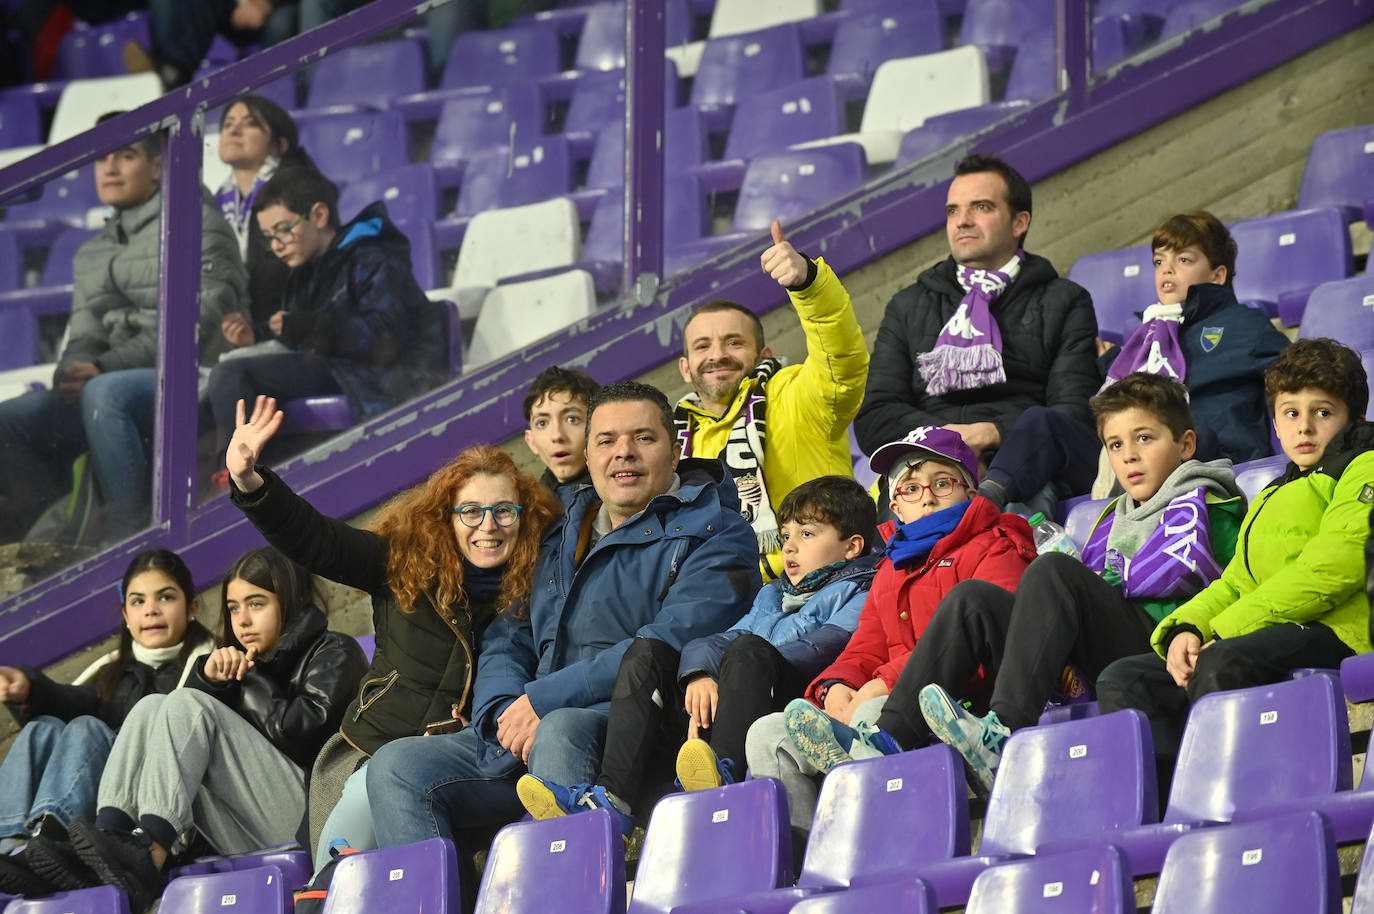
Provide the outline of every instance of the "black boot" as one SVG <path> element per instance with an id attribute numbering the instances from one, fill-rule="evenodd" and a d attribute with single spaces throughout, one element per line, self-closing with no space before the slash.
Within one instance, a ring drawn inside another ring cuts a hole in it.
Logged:
<path id="1" fill-rule="evenodd" d="M 73 844 L 82 861 L 94 871 L 102 883 L 113 885 L 122 890 L 129 896 L 131 910 L 146 911 L 159 897 L 166 884 L 166 876 L 154 865 L 151 854 L 151 839 L 140 829 L 130 832 L 103 829 L 86 820 L 78 818 L 72 822 L 70 829 Z"/>

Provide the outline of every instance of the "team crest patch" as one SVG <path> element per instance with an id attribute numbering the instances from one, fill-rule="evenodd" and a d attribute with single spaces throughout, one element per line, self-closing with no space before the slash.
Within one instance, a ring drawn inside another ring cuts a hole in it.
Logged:
<path id="1" fill-rule="evenodd" d="M 1374 504 L 1374 485 L 1370 485 L 1366 484 L 1357 499 L 1362 503 L 1369 504 Z"/>
<path id="2" fill-rule="evenodd" d="M 1224 327 L 1203 327 L 1200 336 L 1200 341 L 1201 347 L 1204 352 L 1211 352 L 1218 346 L 1222 338 Z"/>

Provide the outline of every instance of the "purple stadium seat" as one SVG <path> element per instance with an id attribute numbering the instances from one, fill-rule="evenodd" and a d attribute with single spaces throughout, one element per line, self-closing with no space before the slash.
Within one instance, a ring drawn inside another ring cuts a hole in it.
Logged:
<path id="1" fill-rule="evenodd" d="M 791 23 L 757 31 L 711 39 L 706 43 L 692 87 L 690 105 L 704 109 L 728 108 L 747 96 L 801 80 L 805 75 L 803 49 L 798 25 Z"/>
<path id="2" fill-rule="evenodd" d="M 422 289 L 432 289 L 443 285 L 443 277 L 434 235 L 433 223 L 429 219 L 411 218 L 400 212 L 393 220 L 393 224 L 410 241 L 410 255 L 413 275 Z"/>
<path id="3" fill-rule="evenodd" d="M 671 794 L 661 799 L 653 809 L 638 863 L 636 883 L 627 910 L 628 914 L 663 914 L 684 905 L 718 901 L 739 895 L 781 887 L 791 882 L 791 835 L 785 793 L 777 779 L 761 778 L 713 789 Z"/>
<path id="4" fill-rule="evenodd" d="M 878 478 L 878 474 L 874 473 L 870 467 L 868 456 L 859 445 L 852 422 L 848 428 L 849 445 L 854 477 L 866 490 L 871 488 Z"/>
<path id="5" fill-rule="evenodd" d="M 1175 6 L 1169 11 L 1160 35 L 1161 40 L 1189 31 L 1239 6 L 1238 0 L 1193 0 Z"/>
<path id="6" fill-rule="evenodd" d="M 292 73 L 247 91 L 248 93 L 264 97 L 276 103 L 286 111 L 295 111 L 299 106 L 299 94 L 296 81 L 297 73 Z M 225 106 L 218 106 L 207 113 L 205 122 L 208 132 L 218 132 Z M 222 68 L 227 64 L 205 65 L 196 74 L 196 79 Z"/>
<path id="7" fill-rule="evenodd" d="M 339 191 L 338 207 L 341 220 L 347 223 L 371 202 L 379 200 L 386 204 L 389 214 L 394 218 L 432 220 L 438 216 L 439 193 L 435 179 L 433 167 L 427 163 L 407 164 L 385 173 L 360 177 L 350 182 Z"/>
<path id="8" fill-rule="evenodd" d="M 1237 484 L 1248 500 L 1252 501 L 1268 485 L 1284 473 L 1289 461 L 1284 454 L 1244 462 L 1234 467 Z"/>
<path id="9" fill-rule="evenodd" d="M 258 870 L 271 867 L 281 875 L 284 887 L 289 891 L 300 889 L 309 882 L 314 867 L 309 853 L 293 844 L 289 844 L 235 855 L 202 857 L 189 864 L 173 869 L 168 875 L 173 879 L 185 876 L 195 876 Z"/>
<path id="10" fill-rule="evenodd" d="M 2 95 L 0 99 L 0 148 L 10 148 L 42 144 L 44 140 L 41 130 L 41 116 L 37 100 L 31 95 Z"/>
<path id="11" fill-rule="evenodd" d="M 749 160 L 762 153 L 784 149 L 794 144 L 837 135 L 845 132 L 845 113 L 836 82 L 823 75 L 758 93 L 735 110 L 724 154 L 726 160 Z"/>
<path id="12" fill-rule="evenodd" d="M 49 226 L 47 238 L 56 233 L 55 224 L 85 228 L 90 211 L 101 206 L 96 187 L 93 168 L 81 168 L 57 177 L 44 185 L 38 198 L 30 201 L 10 203 L 5 212 L 4 223 L 8 229 L 26 233 L 35 227 Z"/>
<path id="13" fill-rule="evenodd" d="M 23 269 L 17 241 L 15 233 L 3 228 L 3 223 L 0 223 L 0 293 L 7 292 L 23 286 Z"/>
<path id="14" fill-rule="evenodd" d="M 1053 42 L 1043 41 L 1026 42 L 1020 46 L 1012 63 L 1005 94 L 1006 99 L 1036 101 L 1052 96 L 1059 91 L 1057 81 L 1057 53 Z"/>
<path id="15" fill-rule="evenodd" d="M 577 70 L 611 70 L 624 68 L 626 64 L 625 45 L 625 18 L 626 4 L 622 2 L 596 3 L 589 7 L 576 52 L 574 66 Z M 665 48 L 687 43 L 691 38 L 691 15 L 686 0 L 667 0 L 665 8 Z"/>
<path id="16" fill-rule="evenodd" d="M 129 901 L 124 892 L 112 886 L 100 887 L 56 894 L 45 898 L 33 899 L 20 898 L 9 903 L 4 914 L 130 914 Z"/>
<path id="17" fill-rule="evenodd" d="M 1224 914 L 1240 911 L 1256 914 L 1339 914 L 1342 910 L 1342 895 L 1336 847 L 1328 824 L 1320 814 L 1310 811 L 1246 824 L 1199 830 L 1179 838 L 1168 850 L 1151 910 L 1155 914 Z"/>
<path id="18" fill-rule="evenodd" d="M 387 109 L 394 98 L 425 90 L 424 53 L 418 40 L 403 39 L 356 45 L 326 56 L 315 65 L 306 102 L 306 108 L 344 110 L 373 109 Z"/>
<path id="19" fill-rule="evenodd" d="M 1374 914 L 1374 837 L 1367 836 L 1365 847 L 1359 869 L 1359 875 L 1356 881 L 1350 914 Z"/>
<path id="20" fill-rule="evenodd" d="M 0 308 L 24 307 L 37 316 L 52 314 L 64 314 L 70 312 L 73 290 L 72 262 L 77 248 L 96 234 L 95 230 L 68 228 L 60 229 L 49 249 L 40 285 L 35 288 L 19 288 L 0 294 Z"/>
<path id="21" fill-rule="evenodd" d="M 857 76 L 868 82 L 879 65 L 886 60 L 944 51 L 944 26 L 938 6 L 933 0 L 909 0 L 907 2 L 843 19 L 836 28 L 826 72 L 832 76 Z"/>
<path id="22" fill-rule="evenodd" d="M 1053 45 L 1055 33 L 1055 9 L 1053 0 L 968 0 L 960 29 L 959 44 L 980 46 L 986 52 L 990 72 L 997 72 L 1005 68 L 1019 49 L 1036 43 Z"/>
<path id="23" fill-rule="evenodd" d="M 1158 300 L 1154 282 L 1153 254 L 1149 244 L 1137 247 L 1084 255 L 1075 262 L 1069 271 L 1069 279 L 1086 289 L 1091 295 L 1101 338 L 1119 344 L 1139 322 L 1138 314 Z"/>
<path id="24" fill-rule="evenodd" d="M 322 914 L 375 914 L 386 911 L 418 911 L 455 914 L 460 910 L 460 891 L 456 852 L 453 843 L 445 838 L 433 838 L 421 842 L 348 855 L 337 864 Z"/>
<path id="25" fill-rule="evenodd" d="M 0 307 L 0 370 L 29 367 L 38 363 L 39 345 L 39 332 L 37 320 L 33 311 L 26 307 Z"/>
<path id="26" fill-rule="evenodd" d="M 1109 842 L 1126 851 L 1135 876 L 1157 873 L 1170 844 L 1183 835 L 1198 829 L 1231 822 L 1241 810 L 1258 810 L 1305 798 L 1312 799 L 1350 788 L 1352 778 L 1349 730 L 1343 694 L 1332 676 L 1310 676 L 1265 686 L 1208 694 L 1193 704 L 1184 734 L 1165 815 L 1162 824 L 1100 832 L 1092 838 L 1050 842 L 1046 852 Z"/>
<path id="27" fill-rule="evenodd" d="M 558 34 L 551 28 L 542 24 L 515 28 L 465 31 L 454 42 L 440 80 L 439 88 L 444 89 L 483 86 L 501 86 L 524 82 L 560 71 L 560 50 Z"/>
<path id="28" fill-rule="evenodd" d="M 1346 658 L 1342 663 L 1340 669 L 1342 688 L 1348 700 L 1356 703 L 1374 701 L 1374 654 L 1364 654 Z"/>
<path id="29" fill-rule="evenodd" d="M 496 147 L 474 154 L 466 166 L 454 216 L 469 217 L 488 209 L 534 203 L 568 193 L 572 188 L 572 164 L 565 138 L 561 135 L 547 135 L 509 147 Z"/>
<path id="30" fill-rule="evenodd" d="M 1277 316 L 1288 327 L 1300 324 L 1309 293 L 1321 283 L 1345 278 L 1352 274 L 1353 264 L 1349 233 L 1341 212 L 1331 207 L 1277 213 L 1233 224 L 1230 229 L 1238 248 L 1234 285 L 1238 300 L 1261 307 L 1271 317 Z"/>
<path id="31" fill-rule="evenodd" d="M 146 48 L 151 46 L 148 22 L 146 13 L 129 13 L 108 22 L 97 25 L 80 24 L 62 36 L 52 78 L 61 80 L 123 75 L 128 72 L 122 57 L 123 46 L 131 39 L 140 43 Z"/>
<path id="32" fill-rule="evenodd" d="M 993 866 L 983 871 L 973 884 L 964 914 L 1048 914 L 1086 912 L 1097 914 L 1135 914 L 1135 896 L 1129 862 L 1118 848 L 1107 845 L 1056 854 L 1049 854 Z"/>
<path id="33" fill-rule="evenodd" d="M 942 150 L 958 140 L 1030 107 L 1026 100 L 1012 100 L 971 107 L 933 116 L 903 135 L 894 167 L 900 167 Z"/>
<path id="34" fill-rule="evenodd" d="M 376 642 L 376 638 L 375 634 L 358 635 L 356 639 L 363 650 L 365 655 L 370 663 L 375 654 Z"/>
<path id="35" fill-rule="evenodd" d="M 598 133 L 608 127 L 624 128 L 626 90 L 624 69 L 605 71 L 593 71 L 581 74 L 573 88 L 563 130 L 570 143 L 589 151 Z M 665 110 L 670 111 L 678 106 L 680 85 L 676 67 L 671 60 L 665 59 Z"/>
<path id="36" fill-rule="evenodd" d="M 180 914 L 283 914 L 293 909 L 292 891 L 277 868 L 269 865 L 249 869 L 202 875 L 189 875 L 171 880 L 163 894 L 159 909 Z"/>
<path id="37" fill-rule="evenodd" d="M 598 291 L 609 292 L 618 288 L 623 260 L 624 224 L 623 189 L 617 187 L 604 195 L 598 202 L 587 231 L 580 267 L 593 274 Z M 686 244 L 700 238 L 705 228 L 706 214 L 703 193 L 694 175 L 669 172 L 665 178 L 664 195 L 664 247 Z"/>
<path id="38" fill-rule="evenodd" d="M 1038 719 L 1037 724 L 1045 725 L 1085 719 L 1102 715 L 1098 701 L 1078 701 L 1067 704 L 1048 705 L 1042 712 Z"/>
<path id="39" fill-rule="evenodd" d="M 460 169 L 474 154 L 482 150 L 509 144 L 533 142 L 544 133 L 545 119 L 538 88 L 533 85 L 516 85 L 475 92 L 445 102 L 440 113 L 431 153 L 431 160 L 435 166 Z"/>
<path id="40" fill-rule="evenodd" d="M 1097 16 L 1092 21 L 1092 63 L 1095 72 L 1101 72 L 1129 56 L 1131 51 L 1125 23 L 1121 17 Z"/>
<path id="41" fill-rule="evenodd" d="M 1069 511 L 1064 524 L 1066 531 L 1069 536 L 1080 549 L 1084 546 L 1093 527 L 1099 518 L 1110 503 L 1110 499 L 1085 499 L 1072 507 Z"/>
<path id="42" fill-rule="evenodd" d="M 919 878 L 886 883 L 812 896 L 801 901 L 790 909 L 793 914 L 852 914 L 857 911 L 881 911 L 887 914 L 934 914 L 937 910 L 933 890 Z"/>
<path id="43" fill-rule="evenodd" d="M 1297 334 L 1300 339 L 1327 337 L 1339 339 L 1343 343 L 1359 351 L 1374 349 L 1374 274 L 1366 273 L 1347 279 L 1322 283 L 1312 291 Z"/>
<path id="44" fill-rule="evenodd" d="M 618 826 L 608 810 L 594 810 L 587 814 L 511 824 L 500 831 L 492 843 L 482 877 L 476 908 L 477 914 L 543 914 L 554 911 L 577 911 L 586 914 L 622 914 L 625 909 L 624 842 Z"/>
<path id="45" fill-rule="evenodd" d="M 707 154 L 708 132 L 698 110 L 688 107 L 668 111 L 665 119 L 664 140 L 664 173 L 670 175 L 690 172 L 705 161 Z M 602 129 L 596 139 L 584 185 L 589 188 L 609 188 L 622 187 L 624 183 L 624 131 L 621 125 L 613 124 Z"/>
<path id="46" fill-rule="evenodd" d="M 400 114 L 392 111 L 331 114 L 307 119 L 300 124 L 301 141 L 323 173 L 340 183 L 398 168 L 410 162 L 405 124 Z"/>
<path id="47" fill-rule="evenodd" d="M 1170 10 L 1185 0 L 1099 0 L 1093 8 L 1094 16 L 1100 18 L 1115 18 L 1121 22 L 1129 46 L 1138 47 L 1158 34 Z"/>
<path id="48" fill-rule="evenodd" d="M 1374 124 L 1358 127 L 1329 131 L 1317 137 L 1310 150 L 1297 203 L 1302 208 L 1332 206 L 1341 209 L 1348 223 L 1361 219 L 1367 201 L 1374 201 Z"/>

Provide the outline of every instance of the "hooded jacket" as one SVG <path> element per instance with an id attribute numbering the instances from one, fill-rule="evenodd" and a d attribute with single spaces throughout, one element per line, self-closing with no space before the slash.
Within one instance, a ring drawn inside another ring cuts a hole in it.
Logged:
<path id="1" fill-rule="evenodd" d="M 284 315 L 280 342 L 292 348 L 324 357 L 332 377 L 348 397 L 358 419 L 374 415 L 434 387 L 446 374 L 448 352 L 443 305 L 429 301 L 413 277 L 408 240 L 388 219 L 385 205 L 378 200 L 364 209 L 352 222 L 338 230 L 329 248 L 290 273 L 283 297 Z"/>
<path id="2" fill-rule="evenodd" d="M 327 618 L 313 605 L 304 606 L 269 654 L 255 659 L 253 668 L 241 679 L 215 683 L 204 676 L 204 662 L 197 664 L 186 685 L 210 693 L 245 719 L 295 764 L 308 772 L 325 740 L 337 731 L 341 718 L 368 663 L 361 647 L 353 637 L 327 630 Z"/>
<path id="3" fill-rule="evenodd" d="M 994 504 L 981 496 L 975 497 L 956 528 L 937 542 L 920 567 L 898 570 L 887 556 L 881 561 L 854 634 L 837 660 L 815 678 L 805 693 L 814 703 L 817 689 L 826 681 L 838 680 L 857 690 L 874 678 L 882 678 L 891 690 L 944 595 L 958 582 L 975 577 L 1014 592 L 1026 567 L 1036 556 L 1033 538 L 1025 518 L 1000 512 Z M 889 540 L 896 525 L 888 521 L 880 531 Z"/>
<path id="4" fill-rule="evenodd" d="M 742 616 L 760 585 L 756 535 L 740 513 L 737 491 L 720 462 L 687 458 L 678 463 L 679 490 L 654 497 L 643 511 L 622 523 L 589 547 L 587 532 L 602 502 L 591 485 L 577 491 L 566 512 L 546 533 L 527 615 L 502 614 L 491 624 L 482 643 L 475 688 L 473 724 L 481 740 L 479 765 L 494 776 L 513 768 L 517 761 L 496 741 L 497 719 L 510 703 L 525 694 L 539 717 L 559 708 L 607 708 L 623 654 L 635 637 L 655 638 L 680 651 L 692 639 L 727 628 Z"/>
<path id="5" fill-rule="evenodd" d="M 957 268 L 952 256 L 920 274 L 916 283 L 898 292 L 888 304 L 875 341 L 863 403 L 854 422 L 859 445 L 869 454 L 905 431 L 921 426 L 992 422 L 1005 440 L 1018 416 L 1029 406 L 1048 406 L 1091 425 L 1088 401 L 1101 383 L 1096 363 L 1097 322 L 1089 294 L 1073 282 L 1061 278 L 1047 259 L 1028 253 L 1016 278 L 992 305 L 991 312 L 1002 335 L 1002 355 L 1007 381 L 997 385 L 930 396 L 917 367 L 917 356 L 933 349 L 940 332 L 958 308 L 965 293 L 957 281 Z"/>

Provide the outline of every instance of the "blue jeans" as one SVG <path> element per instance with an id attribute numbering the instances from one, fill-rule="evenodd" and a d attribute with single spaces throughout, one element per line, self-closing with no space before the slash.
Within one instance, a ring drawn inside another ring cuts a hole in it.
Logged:
<path id="1" fill-rule="evenodd" d="M 43 814 L 51 814 L 67 827 L 75 817 L 94 818 L 99 782 L 116 735 L 103 721 L 91 716 L 79 716 L 67 724 L 52 716 L 39 716 L 23 727 L 0 766 L 0 837 L 26 834 Z"/>
<path id="2" fill-rule="evenodd" d="M 317 873 L 331 860 L 330 847 L 333 841 L 341 839 L 346 841 L 351 849 L 361 851 L 376 849 L 378 845 L 373 827 L 366 785 L 366 765 L 356 771 L 347 779 L 340 798 L 327 818 L 322 830 L 314 858 L 314 869 Z"/>
<path id="3" fill-rule="evenodd" d="M 88 381 L 82 393 L 82 418 L 93 469 L 106 507 L 105 538 L 109 541 L 131 535 L 146 527 L 150 518 L 151 449 L 156 387 L 156 370 L 152 367 L 102 373 Z"/>

